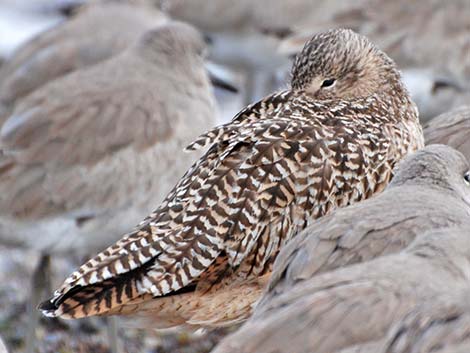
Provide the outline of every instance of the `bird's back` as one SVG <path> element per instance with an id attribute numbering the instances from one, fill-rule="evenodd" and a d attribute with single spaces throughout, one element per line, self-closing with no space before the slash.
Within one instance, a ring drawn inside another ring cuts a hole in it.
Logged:
<path id="1" fill-rule="evenodd" d="M 147 30 L 163 24 L 166 20 L 164 16 L 157 11 L 146 7 L 133 6 L 126 4 L 109 4 L 89 4 L 70 20 L 37 36 L 20 48 L 3 66 L 0 71 L 0 103 L 6 106 L 12 105 L 18 100 L 46 83 L 66 74 L 101 62 L 122 52 L 136 41 Z"/>

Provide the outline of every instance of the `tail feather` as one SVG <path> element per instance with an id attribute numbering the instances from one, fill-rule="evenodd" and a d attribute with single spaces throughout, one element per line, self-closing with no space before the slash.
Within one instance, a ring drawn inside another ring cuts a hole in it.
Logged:
<path id="1" fill-rule="evenodd" d="M 72 288 L 62 295 L 47 300 L 40 304 L 38 308 L 42 311 L 44 315 L 51 317 L 56 317 L 60 316 L 64 318 L 76 319 L 94 315 L 103 315 L 113 308 L 118 307 L 132 300 L 139 295 L 138 291 L 143 277 L 151 264 L 151 263 L 108 280 L 84 286 L 78 285 Z"/>

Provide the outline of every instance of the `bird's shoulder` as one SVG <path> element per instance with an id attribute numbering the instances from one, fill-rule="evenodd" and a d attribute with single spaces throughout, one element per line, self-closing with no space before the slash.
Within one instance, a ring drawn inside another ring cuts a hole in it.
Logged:
<path id="1" fill-rule="evenodd" d="M 203 134 L 186 147 L 187 151 L 203 149 L 213 145 L 223 143 L 245 135 L 250 135 L 254 138 L 268 136 L 254 133 L 266 130 L 273 132 L 276 130 L 268 128 L 272 126 L 297 127 L 310 134 L 316 140 L 342 140 L 353 144 L 364 139 L 376 144 L 389 138 L 393 135 L 398 134 L 401 126 L 394 129 L 394 122 L 388 122 L 389 113 L 381 104 L 380 100 L 376 97 L 355 102 L 350 102 L 343 100 L 317 101 L 308 97 L 303 93 L 286 90 L 268 96 L 248 106 L 242 110 L 228 123 L 216 127 Z M 279 137 L 285 137 L 281 133 Z"/>
<path id="2" fill-rule="evenodd" d="M 282 109 L 284 104 L 288 101 L 291 94 L 289 91 L 283 91 L 266 97 L 259 101 L 247 106 L 238 113 L 234 117 L 230 122 L 216 127 L 208 131 L 201 135 L 185 148 L 186 151 L 192 151 L 206 148 L 216 143 L 226 141 L 242 130 L 253 127 L 252 123 L 257 123 L 261 124 L 271 118 L 276 118 L 278 111 Z"/>

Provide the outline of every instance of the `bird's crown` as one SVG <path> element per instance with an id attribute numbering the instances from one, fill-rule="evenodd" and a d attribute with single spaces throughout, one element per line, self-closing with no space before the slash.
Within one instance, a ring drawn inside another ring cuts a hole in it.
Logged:
<path id="1" fill-rule="evenodd" d="M 291 85 L 294 90 L 303 90 L 319 99 L 340 98 L 351 98 L 368 96 L 384 89 L 391 85 L 400 85 L 400 76 L 393 61 L 366 38 L 348 29 L 334 29 L 316 34 L 311 40 L 306 43 L 302 51 L 296 58 L 292 70 L 292 78 Z"/>

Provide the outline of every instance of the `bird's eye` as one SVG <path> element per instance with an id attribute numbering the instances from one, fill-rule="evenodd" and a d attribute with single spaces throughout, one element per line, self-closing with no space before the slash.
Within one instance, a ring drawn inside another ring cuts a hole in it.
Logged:
<path id="1" fill-rule="evenodd" d="M 467 171 L 464 175 L 464 179 L 466 183 L 466 184 L 470 186 L 470 171 Z"/>
<path id="2" fill-rule="evenodd" d="M 334 85 L 336 80 L 334 79 L 327 79 L 325 80 L 324 80 L 321 86 L 322 88 L 326 88 L 331 87 Z"/>

